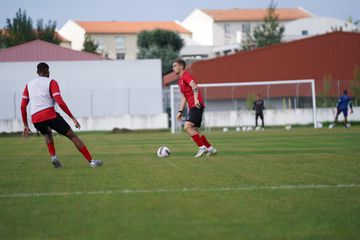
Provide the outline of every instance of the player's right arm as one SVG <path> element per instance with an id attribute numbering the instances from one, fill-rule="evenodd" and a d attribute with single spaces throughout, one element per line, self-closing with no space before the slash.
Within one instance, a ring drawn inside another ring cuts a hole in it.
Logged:
<path id="1" fill-rule="evenodd" d="M 27 85 L 26 86 L 23 93 L 21 105 L 21 109 L 22 119 L 24 127 L 23 134 L 24 137 L 28 137 L 30 133 L 30 129 L 28 125 L 27 116 L 27 106 L 29 102 L 29 95 Z"/>
<path id="2" fill-rule="evenodd" d="M 177 120 L 180 121 L 182 116 L 183 111 L 185 107 L 186 102 L 186 98 L 185 98 L 184 94 L 181 94 L 181 101 L 178 113 L 176 117 Z"/>
<path id="3" fill-rule="evenodd" d="M 60 89 L 58 83 L 54 80 L 52 80 L 50 84 L 50 91 L 53 98 L 59 106 L 72 120 L 75 126 L 75 127 L 80 129 L 80 125 L 79 123 L 73 115 L 64 101 L 61 96 Z"/>

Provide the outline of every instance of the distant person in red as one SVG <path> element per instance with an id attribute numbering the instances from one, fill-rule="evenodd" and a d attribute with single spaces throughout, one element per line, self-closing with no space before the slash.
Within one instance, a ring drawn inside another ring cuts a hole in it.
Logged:
<path id="1" fill-rule="evenodd" d="M 24 137 L 28 137 L 30 133 L 27 118 L 27 105 L 30 103 L 31 120 L 37 130 L 43 134 L 51 157 L 51 162 L 55 168 L 61 168 L 62 165 L 56 155 L 52 133 L 52 129 L 65 136 L 71 140 L 93 168 L 100 167 L 103 163 L 102 161 L 93 159 L 87 148 L 81 140 L 72 130 L 66 121 L 61 117 L 59 113 L 55 112 L 54 106 L 56 102 L 59 106 L 72 120 L 75 125 L 75 127 L 80 129 L 80 125 L 70 111 L 66 104 L 62 99 L 58 83 L 49 77 L 49 66 L 43 62 L 37 65 L 37 71 L 38 77 L 28 82 L 24 90 L 21 105 L 22 118 L 24 126 L 23 133 Z"/>
<path id="2" fill-rule="evenodd" d="M 200 134 L 199 128 L 201 127 L 202 117 L 205 106 L 201 93 L 194 78 L 185 70 L 186 65 L 185 61 L 179 59 L 173 61 L 172 66 L 173 70 L 179 77 L 178 84 L 180 88 L 181 94 L 181 102 L 178 113 L 176 119 L 180 122 L 186 102 L 188 103 L 188 111 L 184 128 L 186 132 L 190 135 L 199 148 L 198 152 L 195 156 L 196 158 L 204 155 L 211 156 L 215 155 L 217 151 L 207 140 L 205 136 Z"/>

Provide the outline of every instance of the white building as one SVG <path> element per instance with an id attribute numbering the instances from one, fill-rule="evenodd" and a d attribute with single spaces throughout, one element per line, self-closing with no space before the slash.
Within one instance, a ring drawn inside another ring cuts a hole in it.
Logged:
<path id="1" fill-rule="evenodd" d="M 283 40 L 286 41 L 296 40 L 299 39 L 316 35 L 323 34 L 337 30 L 342 31 L 360 31 L 360 29 L 355 25 L 346 21 L 338 19 L 325 17 L 313 17 L 309 18 L 305 18 L 289 22 L 285 24 L 285 30 Z"/>
<path id="2" fill-rule="evenodd" d="M 192 32 L 192 39 L 202 45 L 212 47 L 212 52 L 208 53 L 212 56 L 225 55 L 231 52 L 238 51 L 241 47 L 241 43 L 246 40 L 247 36 L 252 34 L 256 27 L 262 23 L 267 13 L 267 9 L 240 9 L 218 10 L 213 10 L 195 9 L 189 16 L 182 21 L 183 26 Z M 283 25 L 290 21 L 311 17 L 314 15 L 301 8 L 291 8 L 289 9 L 277 9 L 278 19 L 281 25 Z"/>
<path id="3" fill-rule="evenodd" d="M 82 50 L 84 41 L 86 35 L 90 36 L 99 46 L 98 50 L 101 55 L 110 59 L 121 59 L 132 60 L 137 59 L 138 48 L 137 47 L 137 34 L 144 30 L 151 30 L 160 29 L 174 31 L 180 34 L 181 38 L 191 38 L 191 32 L 183 27 L 175 21 L 167 22 L 129 22 L 109 21 L 105 22 L 97 21 L 77 21 L 69 20 L 59 31 L 60 34 L 71 41 L 71 48 L 75 50 Z"/>

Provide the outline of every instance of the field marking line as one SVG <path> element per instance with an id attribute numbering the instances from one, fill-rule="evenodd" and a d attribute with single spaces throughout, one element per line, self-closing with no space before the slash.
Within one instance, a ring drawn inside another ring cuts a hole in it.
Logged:
<path id="1" fill-rule="evenodd" d="M 241 191 L 262 190 L 282 190 L 291 189 L 289 190 L 298 189 L 313 189 L 336 188 L 356 188 L 360 187 L 360 184 L 338 184 L 334 185 L 320 184 L 311 184 L 309 185 L 285 185 L 263 186 L 255 186 L 231 187 L 209 188 L 190 188 L 168 189 L 125 189 L 111 190 L 89 191 L 60 192 L 44 192 L 24 193 L 20 193 L 0 194 L 0 198 L 23 198 L 36 197 L 59 196 L 89 195 L 98 195 L 121 194 L 148 193 L 165 193 L 198 192 L 237 192 Z"/>

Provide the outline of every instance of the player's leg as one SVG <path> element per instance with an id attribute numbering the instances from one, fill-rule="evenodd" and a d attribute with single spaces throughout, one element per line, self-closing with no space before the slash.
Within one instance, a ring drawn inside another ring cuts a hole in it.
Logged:
<path id="1" fill-rule="evenodd" d="M 46 144 L 48 149 L 48 151 L 51 157 L 51 162 L 55 168 L 61 168 L 62 166 L 56 155 L 56 154 L 53 137 L 52 136 L 52 131 L 49 126 L 48 123 L 50 121 L 43 121 L 45 122 L 34 123 L 35 128 L 43 135 L 44 135 Z"/>
<path id="2" fill-rule="evenodd" d="M 97 167 L 102 165 L 102 161 L 97 160 L 93 160 L 93 159 L 90 153 L 85 145 L 82 141 L 73 131 L 67 122 L 59 115 L 58 115 L 56 119 L 52 120 L 50 124 L 50 127 L 59 133 L 65 136 L 72 141 L 78 150 L 85 158 L 89 163 L 91 167 Z"/>
<path id="3" fill-rule="evenodd" d="M 262 128 L 264 128 L 264 116 L 262 112 L 260 115 L 260 116 L 262 123 Z"/>
<path id="4" fill-rule="evenodd" d="M 344 127 L 346 128 L 348 127 L 347 123 L 348 124 L 347 116 L 348 116 L 347 110 L 342 110 L 344 117 Z"/>
<path id="5" fill-rule="evenodd" d="M 336 112 L 334 123 L 336 124 L 338 120 L 338 117 L 341 112 L 338 108 L 337 110 L 337 114 Z"/>
<path id="6" fill-rule="evenodd" d="M 259 115 L 260 114 L 256 113 L 255 120 L 255 127 L 259 126 L 258 125 L 258 119 Z"/>
<path id="7" fill-rule="evenodd" d="M 198 153 L 194 156 L 196 157 L 200 157 L 204 155 L 207 151 L 207 148 L 202 140 L 199 132 L 198 129 L 201 125 L 201 120 L 203 111 L 203 107 L 202 109 L 195 108 L 191 108 L 186 118 L 186 121 L 184 127 L 185 130 L 188 134 L 193 140 L 199 148 Z"/>

